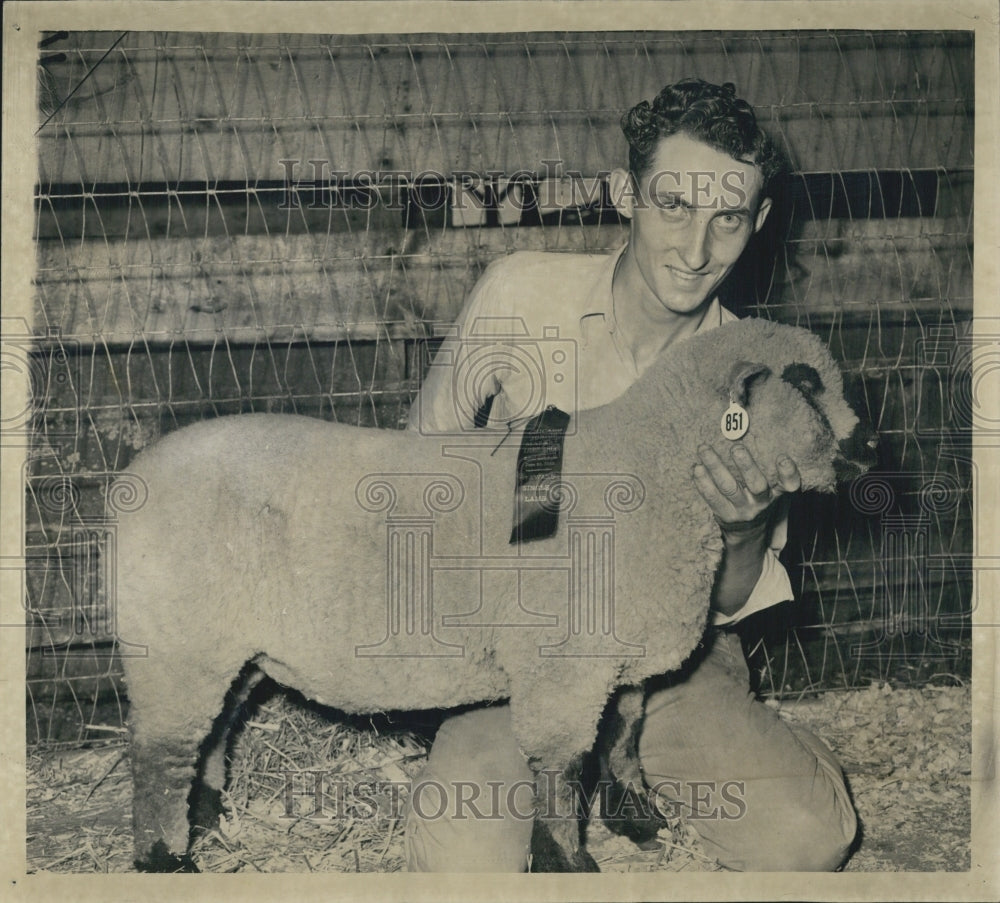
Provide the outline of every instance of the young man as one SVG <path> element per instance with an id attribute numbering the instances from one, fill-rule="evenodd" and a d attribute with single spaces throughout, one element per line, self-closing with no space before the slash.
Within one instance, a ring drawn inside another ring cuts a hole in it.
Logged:
<path id="1" fill-rule="evenodd" d="M 499 355 L 493 368 L 477 365 L 456 393 L 452 369 L 433 366 L 411 414 L 411 427 L 426 433 L 446 433 L 530 417 L 552 404 L 571 414 L 615 400 L 669 345 L 736 318 L 719 303 L 716 292 L 772 209 L 771 186 L 782 167 L 780 156 L 732 85 L 716 86 L 693 78 L 664 88 L 652 103 L 638 103 L 621 121 L 629 146 L 629 169 L 613 171 L 608 182 L 618 210 L 631 221 L 628 242 L 611 256 L 520 252 L 492 264 L 473 290 L 460 317 L 458 334 L 443 349 L 456 369 L 482 351 L 484 335 L 522 330 L 526 350 L 557 328 L 559 339 L 573 341 L 577 354 L 577 381 L 551 378 L 540 388 L 532 368 L 513 368 Z M 778 459 L 779 486 L 771 486 L 746 448 L 735 442 L 731 467 L 706 446 L 692 463 L 692 477 L 721 526 L 725 549 L 711 600 L 714 620 L 703 646 L 685 669 L 649 692 L 638 754 L 648 785 L 659 785 L 663 811 L 685 811 L 709 853 L 729 868 L 747 870 L 832 870 L 840 865 L 856 832 L 856 817 L 835 758 L 815 736 L 785 723 L 753 697 L 739 640 L 727 627 L 751 613 L 792 598 L 788 577 L 776 556 L 785 541 L 786 494 L 799 490 L 800 478 L 793 460 Z M 437 782 L 452 797 L 441 818 L 425 818 L 413 810 L 406 823 L 409 869 L 425 871 L 524 871 L 533 825 L 506 809 L 507 794 L 495 789 L 518 786 L 514 809 L 529 812 L 531 775 L 513 738 L 506 705 L 473 710 L 445 720 L 436 738 L 422 780 Z M 461 797 L 499 801 L 499 817 L 477 818 Z"/>

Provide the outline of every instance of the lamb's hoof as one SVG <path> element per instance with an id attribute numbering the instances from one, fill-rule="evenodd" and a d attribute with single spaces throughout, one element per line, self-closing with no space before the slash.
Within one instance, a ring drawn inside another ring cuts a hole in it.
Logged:
<path id="1" fill-rule="evenodd" d="M 549 829 L 537 818 L 534 823 L 531 841 L 531 873 L 601 872 L 594 858 L 581 847 L 569 854 L 557 843 Z"/>
<path id="2" fill-rule="evenodd" d="M 645 852 L 652 852 L 662 850 L 664 849 L 664 843 L 657 838 L 652 838 L 644 840 L 636 841 L 636 846 L 641 850 Z"/>
<path id="3" fill-rule="evenodd" d="M 573 872 L 601 872 L 596 860 L 591 855 L 581 848 L 574 853 L 571 862 Z"/>
<path id="4" fill-rule="evenodd" d="M 219 825 L 219 816 L 225 813 L 222 803 L 222 791 L 201 784 L 193 796 L 190 811 L 190 820 L 192 825 L 203 832 L 217 829 Z"/>
<path id="5" fill-rule="evenodd" d="M 608 788 L 602 820 L 606 827 L 614 834 L 625 837 L 640 846 L 655 841 L 659 831 L 667 826 L 667 821 L 660 812 L 650 794 L 637 792 L 631 787 L 625 787 L 616 782 Z"/>
<path id="6" fill-rule="evenodd" d="M 170 852 L 162 840 L 158 840 L 150 850 L 149 855 L 144 859 L 135 861 L 136 869 L 141 872 L 162 873 L 198 873 L 199 871 L 192 858 L 187 854 L 179 856 Z"/>

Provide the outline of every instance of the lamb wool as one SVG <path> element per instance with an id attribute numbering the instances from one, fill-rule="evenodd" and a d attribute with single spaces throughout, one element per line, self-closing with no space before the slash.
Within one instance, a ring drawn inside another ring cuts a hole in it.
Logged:
<path id="1" fill-rule="evenodd" d="M 510 702 L 514 732 L 532 768 L 571 777 L 594 742 L 598 720 L 614 690 L 678 668 L 698 643 L 706 625 L 711 587 L 723 548 L 719 528 L 690 478 L 699 443 L 710 443 L 726 460 L 732 444 L 719 430 L 723 412 L 737 398 L 750 419 L 745 443 L 773 480 L 780 453 L 797 461 L 805 489 L 831 490 L 860 423 L 844 399 L 840 372 L 820 340 L 801 329 L 746 319 L 700 334 L 670 349 L 617 402 L 576 416 L 563 451 L 564 504 L 556 534 L 522 546 L 509 544 L 518 436 L 497 445 L 496 434 L 438 437 L 357 428 L 288 415 L 242 415 L 205 422 L 172 433 L 136 457 L 125 479 L 141 487 L 146 502 L 121 516 L 118 531 L 118 617 L 120 638 L 145 654 L 122 656 L 130 700 L 136 861 L 147 869 L 191 868 L 187 803 L 203 741 L 212 733 L 200 779 L 214 792 L 222 788 L 225 735 L 233 720 L 221 711 L 227 691 L 263 673 L 319 702 L 352 713 L 449 707 L 505 699 Z M 613 555 L 602 623 L 569 575 L 571 518 L 606 518 L 613 514 Z M 548 826 L 569 868 L 595 868 L 569 818 Z"/>

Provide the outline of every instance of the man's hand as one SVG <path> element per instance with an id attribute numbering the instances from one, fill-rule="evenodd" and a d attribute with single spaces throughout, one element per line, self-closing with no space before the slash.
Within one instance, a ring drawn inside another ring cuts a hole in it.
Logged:
<path id="1" fill-rule="evenodd" d="M 695 465 L 693 475 L 697 488 L 710 507 L 724 533 L 738 533 L 766 523 L 771 506 L 783 493 L 799 491 L 802 480 L 796 465 L 789 457 L 783 456 L 776 461 L 779 486 L 771 486 L 754 458 L 742 443 L 735 443 L 732 454 L 737 469 L 735 474 L 711 447 L 704 445 L 698 448 L 700 463 Z"/>
<path id="2" fill-rule="evenodd" d="M 746 604 L 760 576 L 765 553 L 769 540 L 771 510 L 777 499 L 786 493 L 798 491 L 801 486 L 801 477 L 794 462 L 785 455 L 777 461 L 778 486 L 771 486 L 749 451 L 740 442 L 732 450 L 737 472 L 733 472 L 709 446 L 701 446 L 698 451 L 700 463 L 695 465 L 693 475 L 696 486 L 709 505 L 721 527 L 725 546 L 711 600 L 712 607 L 725 615 L 734 615 Z"/>

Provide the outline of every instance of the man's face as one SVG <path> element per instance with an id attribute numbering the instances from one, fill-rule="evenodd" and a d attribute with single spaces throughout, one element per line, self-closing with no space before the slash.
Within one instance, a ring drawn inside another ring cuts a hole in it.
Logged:
<path id="1" fill-rule="evenodd" d="M 652 296 L 666 309 L 679 314 L 691 313 L 709 300 L 740 257 L 753 233 L 762 226 L 771 205 L 770 199 L 759 199 L 763 183 L 759 170 L 681 132 L 660 140 L 650 168 L 639 180 L 640 184 L 624 182 L 625 174 L 618 176 L 627 193 L 619 209 L 632 219 L 628 253 L 633 271 L 637 270 Z"/>

